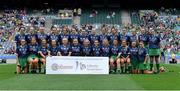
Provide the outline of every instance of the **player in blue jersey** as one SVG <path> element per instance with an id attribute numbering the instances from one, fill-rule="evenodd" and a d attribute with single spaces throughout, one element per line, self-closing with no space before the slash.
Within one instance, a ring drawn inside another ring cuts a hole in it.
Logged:
<path id="1" fill-rule="evenodd" d="M 104 39 L 102 44 L 101 49 L 102 52 L 101 56 L 106 57 L 110 57 L 110 48 L 109 41 L 106 39 Z"/>
<path id="2" fill-rule="evenodd" d="M 127 30 L 125 28 L 122 30 L 122 34 L 119 34 L 119 39 L 122 45 L 122 41 L 124 40 L 128 43 L 126 44 L 129 44 L 129 36 L 127 34 Z"/>
<path id="3" fill-rule="evenodd" d="M 100 54 L 102 53 L 101 50 L 101 48 L 100 44 L 98 40 L 96 40 L 93 42 L 94 44 L 92 47 L 92 55 L 97 57 L 102 55 Z"/>
<path id="4" fill-rule="evenodd" d="M 40 65 L 42 63 L 43 64 L 44 72 L 45 72 L 46 58 L 48 55 L 48 45 L 46 40 L 44 39 L 43 38 L 41 45 L 39 47 L 38 51 L 40 58 L 39 56 L 40 61 L 39 59 L 40 64 L 39 62 Z M 41 72 L 41 69 L 39 69 L 39 72 Z M 40 67 L 39 66 L 39 68 L 40 68 Z"/>
<path id="5" fill-rule="evenodd" d="M 106 31 L 106 28 L 102 28 L 101 33 L 99 36 L 99 42 L 102 43 L 104 39 L 110 40 L 109 39 L 109 37 Z"/>
<path id="6" fill-rule="evenodd" d="M 133 74 L 137 74 L 138 72 L 138 48 L 135 41 L 133 42 L 132 43 L 130 49 L 130 57 L 132 68 L 132 72 Z"/>
<path id="7" fill-rule="evenodd" d="M 16 45 L 18 46 L 20 44 L 20 40 L 26 40 L 25 29 L 24 27 L 21 27 L 19 30 L 20 33 L 15 36 Z"/>
<path id="8" fill-rule="evenodd" d="M 126 40 L 122 40 L 121 51 L 120 49 L 121 56 L 120 57 L 121 61 L 120 59 L 121 65 L 121 73 L 123 73 L 126 72 L 124 73 L 128 72 L 128 68 L 130 64 L 130 50 L 127 44 Z"/>
<path id="9" fill-rule="evenodd" d="M 114 41 L 113 39 L 113 43 L 110 47 L 110 72 L 114 73 L 115 71 L 115 62 L 117 65 L 117 72 L 120 72 L 120 58 L 119 60 L 118 56 L 120 52 L 120 46 L 117 39 L 115 39 Z"/>
<path id="10" fill-rule="evenodd" d="M 160 67 L 159 63 L 160 49 L 160 36 L 157 36 L 154 30 L 152 30 L 151 29 L 148 43 L 149 45 L 149 49 L 150 63 L 150 70 L 151 72 L 153 68 L 154 58 L 155 60 L 157 69 L 157 73 L 159 73 L 159 67 Z"/>
<path id="11" fill-rule="evenodd" d="M 129 38 L 130 45 L 129 43 L 130 47 L 132 44 L 132 42 L 136 42 L 138 45 L 138 36 L 136 34 L 136 30 L 134 28 L 131 32 L 132 34 Z"/>
<path id="12" fill-rule="evenodd" d="M 69 34 L 69 30 L 65 27 L 64 27 L 60 35 L 59 34 L 59 39 L 62 45 L 62 40 L 63 38 L 67 38 L 69 41 L 69 36 L 70 38 Z"/>
<path id="13" fill-rule="evenodd" d="M 48 40 L 48 36 L 49 35 L 45 34 L 45 28 L 44 27 L 40 27 L 37 34 L 37 41 L 40 45 L 41 43 L 41 42 L 43 39 Z"/>
<path id="14" fill-rule="evenodd" d="M 111 34 L 109 36 L 109 40 L 110 44 L 112 44 L 114 40 L 118 40 L 119 39 L 119 35 L 118 34 L 117 29 L 113 28 L 111 30 Z"/>
<path id="15" fill-rule="evenodd" d="M 27 73 L 28 69 L 27 68 L 27 62 L 28 48 L 26 44 L 26 42 L 23 38 L 22 40 L 21 38 L 20 43 L 17 47 L 16 51 L 17 59 L 17 66 L 16 70 L 17 74 L 23 73 Z"/>
<path id="16" fill-rule="evenodd" d="M 39 59 L 38 54 L 38 46 L 39 48 L 37 41 L 35 37 L 32 37 L 31 42 L 28 46 L 28 51 L 29 53 L 28 60 L 30 67 L 30 69 L 32 73 L 36 73 L 36 71 Z"/>
<path id="17" fill-rule="evenodd" d="M 81 46 L 78 41 L 78 39 L 73 39 L 73 42 L 71 46 L 71 52 L 72 52 L 71 56 L 81 56 Z"/>
<path id="18" fill-rule="evenodd" d="M 48 56 L 57 56 L 58 55 L 59 47 L 58 48 L 56 40 L 52 40 L 48 48 Z"/>
<path id="19" fill-rule="evenodd" d="M 90 41 L 93 45 L 94 43 L 94 41 L 97 40 L 99 41 L 99 35 L 96 34 L 96 30 L 92 30 L 90 35 L 89 36 Z"/>
<path id="20" fill-rule="evenodd" d="M 59 55 L 62 56 L 71 56 L 71 52 L 72 54 L 71 49 L 71 48 L 68 42 L 68 39 L 67 38 L 63 38 L 62 41 L 62 45 L 59 46 Z"/>
<path id="21" fill-rule="evenodd" d="M 29 30 L 29 32 L 26 36 L 27 43 L 30 43 L 32 38 L 33 37 L 37 38 L 37 34 L 35 32 L 33 27 L 30 27 Z"/>
<path id="22" fill-rule="evenodd" d="M 84 40 L 88 39 L 89 41 L 89 38 L 88 34 L 86 30 L 82 30 L 81 33 L 80 38 L 79 36 L 79 40 L 80 44 L 83 44 Z"/>
<path id="23" fill-rule="evenodd" d="M 51 32 L 48 37 L 48 41 L 47 42 L 51 43 L 52 40 L 55 40 L 57 43 L 59 40 L 59 36 L 57 30 L 57 28 L 56 27 L 52 27 L 51 30 Z"/>
<path id="24" fill-rule="evenodd" d="M 83 43 L 81 55 L 84 56 L 92 56 L 92 48 L 90 44 L 90 41 L 87 39 L 85 39 Z"/>
<path id="25" fill-rule="evenodd" d="M 145 29 L 143 27 L 141 30 L 141 33 L 138 37 L 139 43 L 141 40 L 144 44 L 147 49 L 148 41 L 148 35 L 146 33 Z"/>
<path id="26" fill-rule="evenodd" d="M 74 27 L 73 29 L 72 27 L 71 32 L 69 37 L 70 39 L 70 43 L 72 43 L 74 39 L 78 39 L 79 42 L 79 38 L 80 36 Z"/>

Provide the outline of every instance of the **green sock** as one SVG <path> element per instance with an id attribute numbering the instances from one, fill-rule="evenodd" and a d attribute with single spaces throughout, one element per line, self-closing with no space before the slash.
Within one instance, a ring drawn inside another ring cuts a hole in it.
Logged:
<path id="1" fill-rule="evenodd" d="M 150 71 L 152 71 L 153 65 L 154 64 L 150 64 Z"/>
<path id="2" fill-rule="evenodd" d="M 124 73 L 124 67 L 121 67 L 121 73 Z"/>
<path id="3" fill-rule="evenodd" d="M 160 65 L 158 64 L 156 64 L 157 70 L 159 73 L 159 69 Z"/>

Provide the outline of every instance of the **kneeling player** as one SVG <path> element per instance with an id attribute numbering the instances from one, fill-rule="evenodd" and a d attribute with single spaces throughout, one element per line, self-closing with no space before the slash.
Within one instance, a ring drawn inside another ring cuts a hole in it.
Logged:
<path id="1" fill-rule="evenodd" d="M 138 72 L 138 48 L 136 46 L 136 42 L 132 42 L 132 44 L 130 50 L 130 56 L 132 68 L 132 72 L 133 74 L 137 74 Z"/>
<path id="2" fill-rule="evenodd" d="M 28 60 L 30 67 L 31 73 L 36 73 L 38 62 L 39 61 L 38 54 L 38 44 L 35 37 L 32 37 L 31 42 L 28 46 L 28 49 L 29 53 Z"/>
<path id="3" fill-rule="evenodd" d="M 45 72 L 46 58 L 48 54 L 48 47 L 47 47 L 47 43 L 45 39 L 42 40 L 41 46 L 39 47 L 39 52 L 38 52 L 40 56 L 40 60 L 39 61 L 40 61 L 40 65 L 41 63 L 43 64 L 44 72 Z M 40 69 L 38 70 L 41 71 Z M 39 67 L 39 68 L 41 68 Z"/>
<path id="4" fill-rule="evenodd" d="M 116 38 L 114 41 L 113 39 L 113 44 L 110 48 L 110 72 L 112 72 L 112 73 L 116 71 L 114 71 L 115 69 L 115 63 L 117 63 L 117 72 L 120 73 L 120 59 L 118 57 L 119 51 L 120 53 L 120 48 L 118 44 L 118 40 Z"/>
<path id="5" fill-rule="evenodd" d="M 121 61 L 121 73 L 127 73 L 129 68 L 130 68 L 130 60 L 129 56 L 130 52 L 129 54 L 130 51 L 128 46 L 127 45 L 126 41 L 124 39 L 122 42 L 121 51 L 120 52 L 121 54 L 120 59 L 121 57 L 120 63 Z"/>
<path id="6" fill-rule="evenodd" d="M 27 55 L 28 49 L 26 43 L 26 42 L 23 38 L 20 42 L 20 43 L 19 47 L 18 45 L 16 50 L 17 56 L 17 60 L 18 58 L 17 62 L 17 66 L 16 70 L 17 74 L 20 74 L 23 69 L 24 73 L 27 73 Z"/>

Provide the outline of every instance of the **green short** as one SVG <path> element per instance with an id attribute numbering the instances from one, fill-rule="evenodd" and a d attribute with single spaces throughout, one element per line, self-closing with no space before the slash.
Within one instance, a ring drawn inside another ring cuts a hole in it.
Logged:
<path id="1" fill-rule="evenodd" d="M 27 56 L 22 56 L 24 57 L 19 57 L 18 59 L 19 65 L 22 67 L 20 68 L 24 68 L 27 64 Z"/>
<path id="2" fill-rule="evenodd" d="M 111 56 L 111 57 L 115 62 L 117 57 L 116 55 L 115 55 Z"/>
<path id="3" fill-rule="evenodd" d="M 134 69 L 138 69 L 138 60 L 131 60 L 132 68 Z"/>
<path id="4" fill-rule="evenodd" d="M 156 49 L 149 49 L 149 56 L 159 56 L 160 54 L 160 49 L 158 48 L 154 48 Z"/>
<path id="5" fill-rule="evenodd" d="M 138 69 L 141 70 L 147 70 L 148 69 L 148 65 L 143 63 L 145 62 L 143 61 L 139 61 L 138 65 Z"/>
<path id="6" fill-rule="evenodd" d="M 39 59 L 39 56 L 34 54 L 30 54 L 27 59 L 28 59 L 29 62 L 29 60 L 34 58 L 35 60 L 35 58 Z"/>

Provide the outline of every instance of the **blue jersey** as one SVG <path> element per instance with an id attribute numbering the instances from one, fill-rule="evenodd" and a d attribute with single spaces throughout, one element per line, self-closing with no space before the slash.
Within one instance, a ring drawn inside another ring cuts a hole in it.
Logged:
<path id="1" fill-rule="evenodd" d="M 60 34 L 59 36 L 59 40 L 63 41 L 62 40 L 63 38 L 67 38 L 69 41 L 69 34 Z"/>
<path id="2" fill-rule="evenodd" d="M 145 48 L 139 48 L 138 51 L 138 60 L 141 61 L 145 61 L 145 58 L 147 54 L 147 49 Z"/>
<path id="3" fill-rule="evenodd" d="M 149 38 L 149 43 L 148 41 L 149 45 L 149 48 L 160 48 L 160 44 L 159 46 L 160 42 L 160 37 L 152 35 L 150 35 Z"/>
<path id="4" fill-rule="evenodd" d="M 137 62 L 138 58 L 138 48 L 136 47 L 133 48 L 132 46 L 130 49 L 130 56 L 131 60 L 136 60 Z"/>
<path id="5" fill-rule="evenodd" d="M 111 56 L 117 56 L 120 52 L 120 46 L 116 46 L 112 45 L 110 48 Z"/>
<path id="6" fill-rule="evenodd" d="M 79 41 L 79 35 L 77 34 L 70 34 L 69 39 L 70 37 L 70 42 L 74 41 L 72 40 L 74 39 L 78 39 Z"/>
<path id="7" fill-rule="evenodd" d="M 81 46 L 79 45 L 71 45 L 71 50 L 72 54 L 70 55 L 75 56 L 80 56 L 81 54 Z"/>
<path id="8" fill-rule="evenodd" d="M 130 48 L 128 47 L 123 47 L 122 45 L 120 52 L 122 57 L 128 57 L 126 56 L 130 55 Z"/>
<path id="9" fill-rule="evenodd" d="M 122 41 L 122 40 L 126 40 L 126 42 L 129 42 L 129 36 L 127 35 L 121 35 L 123 34 L 119 35 L 119 40 Z"/>
<path id="10" fill-rule="evenodd" d="M 102 54 L 101 50 L 101 46 L 92 46 L 92 55 L 95 56 L 101 56 L 101 52 Z"/>
<path id="11" fill-rule="evenodd" d="M 15 40 L 17 43 L 18 46 L 19 44 L 22 39 L 25 40 L 26 40 L 26 35 L 21 35 L 19 34 L 15 36 Z"/>
<path id="12" fill-rule="evenodd" d="M 113 43 L 113 40 L 116 40 L 114 39 L 118 40 L 119 38 L 119 36 L 117 35 L 110 35 L 109 38 L 110 43 Z"/>
<path id="13" fill-rule="evenodd" d="M 99 41 L 102 43 L 104 39 L 105 39 L 109 40 L 109 36 L 107 35 L 100 35 L 99 37 Z"/>
<path id="14" fill-rule="evenodd" d="M 42 52 L 43 55 L 47 56 L 48 54 L 48 47 L 40 46 L 38 50 L 38 51 Z"/>
<path id="15" fill-rule="evenodd" d="M 61 55 L 64 56 L 68 56 L 69 52 L 71 52 L 71 48 L 70 45 L 65 45 L 67 46 L 63 45 L 60 45 L 59 48 L 59 52 L 61 52 Z"/>
<path id="16" fill-rule="evenodd" d="M 57 43 L 59 40 L 59 35 L 54 34 L 50 34 L 48 37 L 49 42 L 50 44 L 52 40 L 55 40 Z"/>
<path id="17" fill-rule="evenodd" d="M 38 43 L 40 44 L 43 39 L 48 40 L 48 36 L 49 35 L 45 34 L 38 33 L 37 35 Z"/>
<path id="18" fill-rule="evenodd" d="M 99 42 L 99 36 L 97 35 L 91 35 L 93 34 L 89 35 L 90 41 L 92 43 L 94 43 L 95 40 L 98 40 Z"/>
<path id="19" fill-rule="evenodd" d="M 18 46 L 17 45 L 16 53 L 18 54 L 18 58 L 19 57 L 27 56 L 28 52 L 28 46 L 26 45 L 20 46 L 22 45 Z"/>
<path id="20" fill-rule="evenodd" d="M 91 46 L 82 46 L 82 54 L 80 55 L 85 56 L 91 56 L 92 54 L 92 50 Z"/>
<path id="21" fill-rule="evenodd" d="M 37 43 L 35 44 L 29 44 L 28 46 L 28 50 L 30 54 L 34 54 L 37 55 L 38 53 L 38 51 L 39 47 Z"/>
<path id="22" fill-rule="evenodd" d="M 89 39 L 89 37 L 87 36 L 81 35 L 79 39 L 79 41 L 82 45 L 84 41 L 86 39 L 90 40 Z"/>
<path id="23" fill-rule="evenodd" d="M 30 43 L 32 38 L 35 37 L 37 40 L 37 35 L 35 34 L 27 34 L 26 37 L 27 42 Z"/>
<path id="24" fill-rule="evenodd" d="M 140 34 L 138 38 L 140 42 L 141 40 L 144 44 L 145 45 L 149 44 L 148 43 L 148 35 L 144 34 L 141 34 L 141 36 Z"/>
<path id="25" fill-rule="evenodd" d="M 50 55 L 53 56 L 57 56 L 57 54 L 59 51 L 59 50 L 58 46 L 54 47 L 53 46 L 49 46 L 48 50 L 50 51 Z"/>
<path id="26" fill-rule="evenodd" d="M 129 37 L 129 41 L 130 43 L 135 42 L 139 39 L 138 38 L 136 35 L 133 35 Z"/>
<path id="27" fill-rule="evenodd" d="M 101 56 L 108 57 L 110 56 L 110 47 L 108 46 L 102 46 L 101 48 L 102 52 Z"/>

